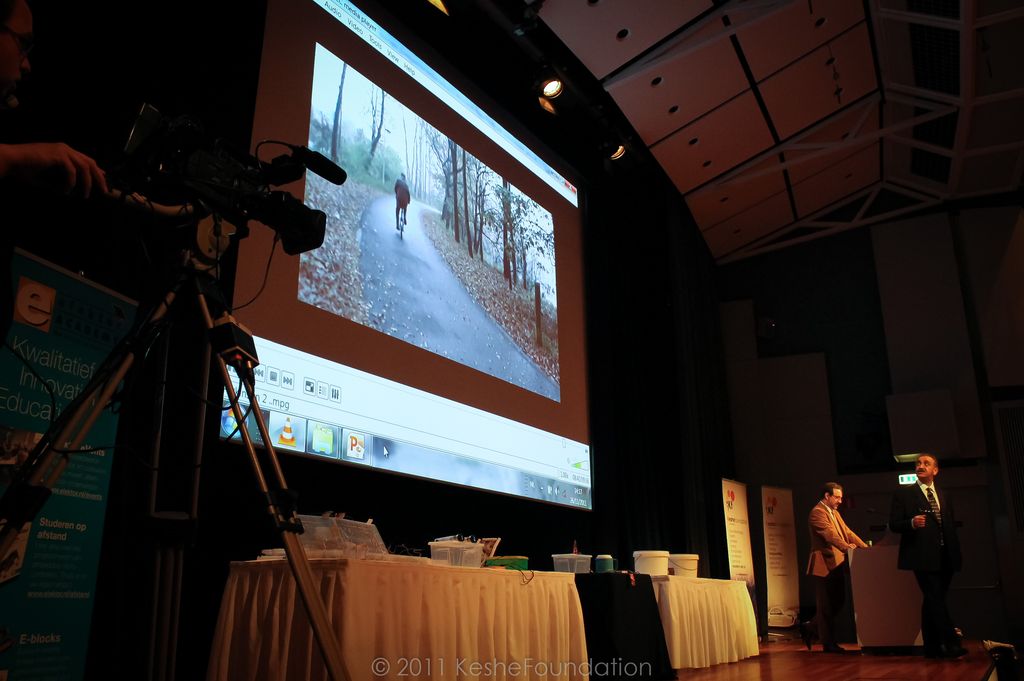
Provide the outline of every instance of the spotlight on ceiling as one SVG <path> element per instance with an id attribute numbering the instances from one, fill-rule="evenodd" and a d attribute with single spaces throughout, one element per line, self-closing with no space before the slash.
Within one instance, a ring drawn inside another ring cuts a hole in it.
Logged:
<path id="1" fill-rule="evenodd" d="M 427 0 L 430 4 L 442 12 L 447 16 L 449 13 L 447 8 L 443 0 Z"/>
<path id="2" fill-rule="evenodd" d="M 557 110 L 553 103 L 547 98 L 543 96 L 538 97 L 538 102 L 541 108 L 542 108 L 550 114 L 557 115 Z"/>
<path id="3" fill-rule="evenodd" d="M 626 148 L 622 145 L 617 145 L 611 152 L 609 156 L 610 160 L 617 160 L 623 157 L 626 152 Z"/>
<path id="4" fill-rule="evenodd" d="M 553 99 L 559 96 L 563 91 L 564 87 L 563 83 L 560 79 L 552 77 L 544 79 L 541 84 L 541 92 L 543 96 L 549 99 Z"/>

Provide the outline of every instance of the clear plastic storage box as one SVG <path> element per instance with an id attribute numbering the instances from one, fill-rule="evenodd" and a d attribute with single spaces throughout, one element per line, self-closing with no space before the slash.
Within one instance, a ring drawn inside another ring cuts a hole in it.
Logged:
<path id="1" fill-rule="evenodd" d="M 463 542 L 451 540 L 444 541 L 428 541 L 433 562 L 462 567 L 481 567 L 483 560 L 483 544 L 472 542 Z"/>
<path id="2" fill-rule="evenodd" d="M 332 550 L 341 549 L 341 537 L 334 518 L 308 515 L 298 515 L 303 527 L 303 533 L 298 536 L 301 544 L 306 551 Z"/>
<path id="3" fill-rule="evenodd" d="M 552 554 L 554 565 L 554 570 L 558 572 L 586 573 L 590 572 L 591 554 Z"/>
<path id="4" fill-rule="evenodd" d="M 371 523 L 362 522 L 333 517 L 298 515 L 305 531 L 299 537 L 301 544 L 307 553 L 319 553 L 325 557 L 368 558 L 383 558 L 388 555 L 388 551 L 382 540 L 377 526 Z"/>

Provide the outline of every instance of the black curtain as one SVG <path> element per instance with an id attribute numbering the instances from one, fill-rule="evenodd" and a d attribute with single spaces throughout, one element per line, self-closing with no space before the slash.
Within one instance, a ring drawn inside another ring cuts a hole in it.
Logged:
<path id="1" fill-rule="evenodd" d="M 595 459 L 595 502 L 602 530 L 614 539 L 622 557 L 642 548 L 701 554 L 701 575 L 729 576 L 720 497 L 721 477 L 732 475 L 733 461 L 724 365 L 714 283 L 714 263 L 680 196 L 660 171 L 638 160 L 619 170 L 614 164 L 589 193 L 585 226 L 592 427 Z"/>

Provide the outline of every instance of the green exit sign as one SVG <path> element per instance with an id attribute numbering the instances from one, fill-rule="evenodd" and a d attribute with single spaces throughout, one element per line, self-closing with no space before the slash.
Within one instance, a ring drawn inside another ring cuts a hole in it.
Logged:
<path id="1" fill-rule="evenodd" d="M 908 485 L 916 483 L 918 479 L 916 474 L 899 474 L 899 485 Z"/>

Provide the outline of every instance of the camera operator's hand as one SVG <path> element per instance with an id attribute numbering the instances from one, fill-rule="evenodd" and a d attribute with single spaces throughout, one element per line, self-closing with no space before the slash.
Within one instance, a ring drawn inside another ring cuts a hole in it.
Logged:
<path id="1" fill-rule="evenodd" d="M 110 192 L 102 170 L 92 158 L 62 143 L 29 143 L 25 144 L 0 145 L 0 178 L 16 178 L 37 186 L 47 187 L 68 194 L 73 193 L 87 199 L 95 190 L 105 195 Z"/>

